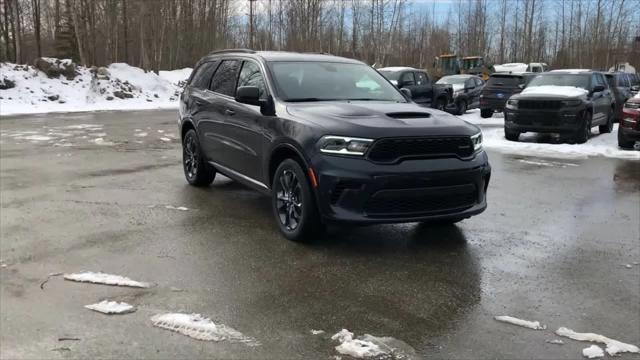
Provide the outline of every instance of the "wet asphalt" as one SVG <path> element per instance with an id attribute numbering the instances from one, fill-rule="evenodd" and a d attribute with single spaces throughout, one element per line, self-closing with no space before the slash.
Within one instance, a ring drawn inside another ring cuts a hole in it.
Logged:
<path id="1" fill-rule="evenodd" d="M 390 336 L 408 343 L 422 358 L 499 359 L 579 359 L 590 344 L 564 339 L 565 345 L 550 344 L 556 328 L 564 326 L 580 332 L 593 332 L 640 346 L 640 188 L 640 162 L 600 158 L 572 160 L 545 160 L 551 165 L 534 164 L 541 159 L 511 156 L 489 151 L 493 172 L 487 212 L 450 227 L 433 227 L 421 224 L 384 225 L 360 228 L 331 228 L 325 238 L 310 244 L 293 243 L 280 236 L 270 210 L 269 199 L 221 176 L 205 190 L 188 186 L 182 171 L 178 138 L 159 138 L 177 134 L 177 117 L 175 111 L 144 111 L 38 115 L 0 118 L 0 357 L 5 358 L 122 358 L 326 359 L 338 355 L 329 336 L 344 328 L 361 335 Z M 152 326 L 149 317 L 162 312 L 199 313 L 257 339 L 262 345 L 254 347 L 233 343 L 200 341 Z M 75 283 L 52 277 L 41 290 L 40 283 L 52 272 L 103 271 L 157 284 L 149 290 Z M 138 307 L 134 314 L 107 316 L 82 308 L 103 299 L 125 301 Z M 537 331 L 493 321 L 495 315 L 508 315 L 544 323 L 549 330 Z M 80 124 L 101 124 L 103 128 L 91 131 L 61 127 Z M 25 140 L 25 136 L 58 134 L 47 140 Z M 188 207 L 188 211 L 165 209 L 165 205 Z M 640 355 L 624 354 L 620 359 L 639 359 Z M 58 341 L 58 337 L 77 337 L 78 341 Z M 310 330 L 325 330 L 326 334 L 312 335 Z M 91 141 L 99 136 L 104 140 L 102 145 Z"/>

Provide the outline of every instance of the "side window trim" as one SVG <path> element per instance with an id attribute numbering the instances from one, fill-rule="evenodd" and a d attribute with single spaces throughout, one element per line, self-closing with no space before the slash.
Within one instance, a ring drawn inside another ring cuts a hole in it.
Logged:
<path id="1" fill-rule="evenodd" d="M 218 59 L 218 64 L 215 71 L 210 79 L 209 84 L 208 91 L 209 91 L 219 96 L 223 96 L 231 98 L 234 98 L 237 86 L 237 82 L 241 67 L 244 59 L 232 57 L 233 58 L 222 58 Z M 236 67 L 236 73 L 234 79 L 235 79 L 233 87 L 233 94 L 231 95 L 226 94 L 216 91 L 212 90 L 213 80 L 218 71 L 221 69 L 222 65 L 225 61 L 234 61 L 240 64 L 240 65 Z"/>

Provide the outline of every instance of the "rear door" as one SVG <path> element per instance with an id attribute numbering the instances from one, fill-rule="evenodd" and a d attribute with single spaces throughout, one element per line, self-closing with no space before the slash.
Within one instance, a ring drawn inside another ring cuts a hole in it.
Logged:
<path id="1" fill-rule="evenodd" d="M 420 100 L 416 102 L 418 102 L 431 104 L 433 100 L 433 86 L 430 81 L 426 74 L 426 73 L 418 71 L 419 72 L 415 72 L 416 88 L 419 94 Z"/>
<path id="2" fill-rule="evenodd" d="M 606 88 L 602 91 L 597 92 L 593 91 L 592 94 L 592 98 L 594 110 L 593 117 L 593 125 L 601 124 L 605 123 L 609 114 L 609 110 L 611 98 L 612 95 L 604 78 L 604 76 L 598 73 L 592 73 L 592 89 L 600 85 Z"/>
<path id="3" fill-rule="evenodd" d="M 224 135 L 224 123 L 230 112 L 230 105 L 235 101 L 234 97 L 236 84 L 237 73 L 240 66 L 240 61 L 236 59 L 224 59 L 220 63 L 213 77 L 209 86 L 209 91 L 210 97 L 207 104 L 208 108 L 206 121 L 201 121 L 200 126 L 200 135 L 204 140 L 202 143 L 203 148 L 209 160 L 213 161 L 233 169 L 235 167 L 230 162 L 227 156 L 228 148 L 234 145 L 233 140 Z"/>
<path id="4" fill-rule="evenodd" d="M 202 125 L 211 120 L 212 110 L 211 104 L 213 100 L 213 94 L 210 92 L 209 87 L 212 77 L 220 61 L 211 61 L 200 64 L 194 73 L 185 89 L 182 96 L 183 100 L 184 112 L 188 113 L 196 128 L 200 143 L 204 150 L 207 145 L 206 139 L 202 135 Z"/>
<path id="5" fill-rule="evenodd" d="M 406 89 L 411 90 L 412 100 L 418 103 L 424 102 L 421 96 L 418 88 L 416 85 L 416 81 L 415 76 L 413 71 L 407 71 L 402 73 L 402 74 L 399 78 L 399 82 L 402 86 L 401 87 Z"/>

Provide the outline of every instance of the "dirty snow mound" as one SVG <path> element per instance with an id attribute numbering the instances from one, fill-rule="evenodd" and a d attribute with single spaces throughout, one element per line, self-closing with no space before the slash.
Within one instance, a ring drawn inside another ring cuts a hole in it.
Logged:
<path id="1" fill-rule="evenodd" d="M 131 305 L 124 302 L 120 302 L 104 300 L 95 304 L 85 305 L 85 308 L 106 314 L 123 314 L 130 313 L 135 311 L 135 307 Z"/>
<path id="2" fill-rule="evenodd" d="M 341 354 L 346 355 L 356 358 L 407 359 L 417 359 L 417 354 L 413 348 L 407 344 L 401 341 L 391 337 L 378 337 L 368 334 L 359 337 L 354 339 L 354 334 L 346 329 L 341 330 L 330 338 L 341 343 L 334 348 Z"/>
<path id="3" fill-rule="evenodd" d="M 117 286 L 121 286 L 143 288 L 147 288 L 152 285 L 149 283 L 141 282 L 133 280 L 129 278 L 117 275 L 113 275 L 100 272 L 82 272 L 80 273 L 64 274 L 64 279 L 67 280 L 79 282 L 85 282 Z"/>
<path id="4" fill-rule="evenodd" d="M 323 330 L 313 330 L 312 328 L 311 333 L 314 335 L 324 334 L 326 332 Z"/>
<path id="5" fill-rule="evenodd" d="M 593 333 L 578 333 L 570 329 L 561 326 L 556 332 L 557 335 L 567 337 L 575 340 L 582 341 L 598 342 L 606 345 L 606 350 L 609 355 L 615 355 L 623 352 L 636 353 L 640 353 L 640 349 L 634 345 L 625 343 L 605 337 L 605 336 Z"/>
<path id="6" fill-rule="evenodd" d="M 195 339 L 206 341 L 225 341 L 246 343 L 248 345 L 253 346 L 260 345 L 255 339 L 248 337 L 238 331 L 223 324 L 216 324 L 208 318 L 204 318 L 199 314 L 168 313 L 155 315 L 151 319 L 153 325 L 162 328 L 177 332 Z"/>
<path id="7" fill-rule="evenodd" d="M 583 356 L 588 358 L 591 359 L 600 357 L 604 357 L 604 353 L 602 349 L 600 347 L 596 345 L 592 345 L 592 346 L 583 349 L 582 352 Z"/>
<path id="8" fill-rule="evenodd" d="M 546 326 L 540 324 L 540 322 L 536 321 L 530 321 L 524 320 L 509 316 L 496 316 L 494 319 L 498 321 L 504 322 L 520 326 L 525 327 L 536 330 L 542 330 L 546 329 Z"/>

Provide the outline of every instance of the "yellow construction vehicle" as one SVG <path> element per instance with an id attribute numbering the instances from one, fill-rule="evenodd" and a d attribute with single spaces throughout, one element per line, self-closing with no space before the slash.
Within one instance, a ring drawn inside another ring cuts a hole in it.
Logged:
<path id="1" fill-rule="evenodd" d="M 490 74 L 494 72 L 492 66 L 486 64 L 484 57 L 480 56 L 470 56 L 466 57 L 462 57 L 461 66 L 460 72 L 464 74 L 470 74 L 480 76 L 483 80 L 487 81 Z"/>
<path id="2" fill-rule="evenodd" d="M 435 71 L 435 77 L 438 78 L 449 75 L 460 74 L 460 61 L 459 57 L 455 54 L 443 54 L 438 57 L 436 57 L 434 65 Z"/>

